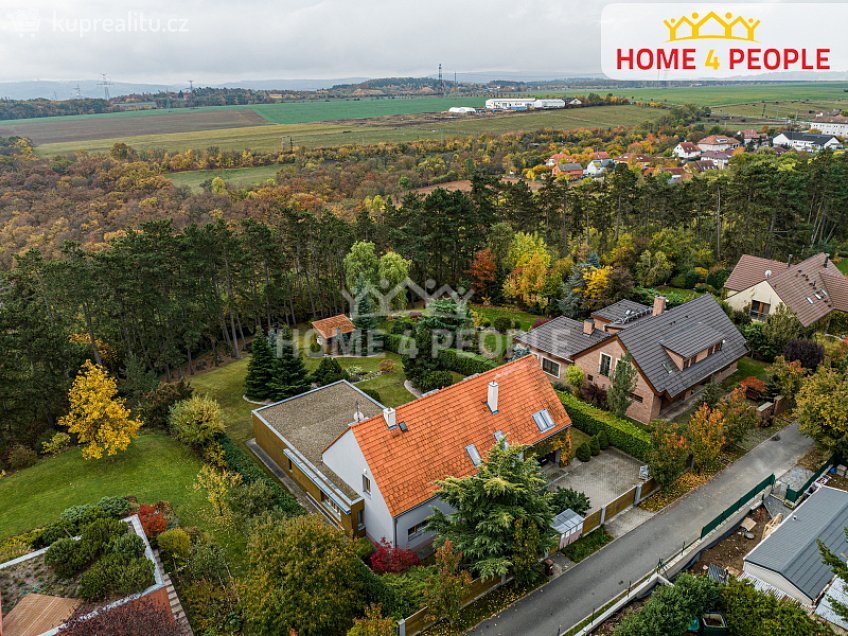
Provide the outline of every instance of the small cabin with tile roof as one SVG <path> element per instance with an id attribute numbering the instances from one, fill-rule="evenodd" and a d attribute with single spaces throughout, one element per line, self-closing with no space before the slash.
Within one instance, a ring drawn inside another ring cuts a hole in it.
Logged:
<path id="1" fill-rule="evenodd" d="M 330 354 L 337 351 L 341 347 L 343 339 L 355 331 L 356 327 L 348 316 L 342 314 L 319 320 L 313 321 L 312 326 L 316 333 L 316 338 L 317 342 L 325 354 Z"/>

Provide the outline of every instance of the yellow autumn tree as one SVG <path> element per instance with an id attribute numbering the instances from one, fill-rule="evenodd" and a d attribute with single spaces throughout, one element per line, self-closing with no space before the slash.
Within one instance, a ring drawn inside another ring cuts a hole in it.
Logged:
<path id="1" fill-rule="evenodd" d="M 600 267 L 589 267 L 584 271 L 583 278 L 585 285 L 583 292 L 584 305 L 591 310 L 599 309 L 607 304 L 608 290 L 610 282 L 610 275 L 612 271 L 612 267 L 607 265 Z"/>
<path id="2" fill-rule="evenodd" d="M 544 293 L 547 286 L 551 261 L 551 256 L 544 239 L 536 233 L 531 234 L 519 232 L 515 235 L 508 256 L 508 263 L 512 270 L 505 281 L 503 287 L 503 291 L 506 296 L 520 302 L 527 307 L 543 309 L 548 305 L 548 299 Z"/>
<path id="3" fill-rule="evenodd" d="M 68 428 L 69 432 L 76 435 L 83 448 L 82 453 L 84 459 L 100 459 L 105 454 L 111 456 L 126 450 L 132 440 L 136 438 L 142 422 L 132 418 L 130 412 L 125 406 L 124 400 L 117 396 L 117 384 L 104 368 L 87 360 L 74 381 L 69 393 L 70 410 L 58 423 Z"/>

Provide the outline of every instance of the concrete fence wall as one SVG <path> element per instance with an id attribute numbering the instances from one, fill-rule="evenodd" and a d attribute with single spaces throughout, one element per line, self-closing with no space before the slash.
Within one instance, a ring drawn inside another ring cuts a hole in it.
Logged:
<path id="1" fill-rule="evenodd" d="M 628 508 L 637 504 L 658 490 L 658 486 L 655 480 L 652 478 L 635 486 L 598 510 L 589 515 L 584 519 L 583 528 L 583 534 L 590 532 L 607 523 L 620 513 Z"/>

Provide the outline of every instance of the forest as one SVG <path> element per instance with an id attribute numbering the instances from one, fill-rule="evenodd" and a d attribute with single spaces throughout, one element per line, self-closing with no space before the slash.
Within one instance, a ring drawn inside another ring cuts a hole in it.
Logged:
<path id="1" fill-rule="evenodd" d="M 539 167 L 550 153 L 566 147 L 577 156 L 595 149 L 662 154 L 696 130 L 681 120 L 630 130 L 554 132 L 406 144 L 296 151 L 274 158 L 281 166 L 276 181 L 252 190 L 228 189 L 213 179 L 200 194 L 172 185 L 166 172 L 234 161 L 266 161 L 246 151 L 240 159 L 219 152 L 141 155 L 128 147 L 116 147 L 110 156 L 38 157 L 25 138 L 0 140 L 0 393 L 0 448 L 14 440 L 33 445 L 66 410 L 67 389 L 85 359 L 105 365 L 128 392 L 140 374 L 173 379 L 192 372 L 197 358 L 207 354 L 239 356 L 254 332 L 346 311 L 344 259 L 356 241 L 372 242 L 378 255 L 393 251 L 411 262 L 411 279 L 475 290 L 475 302 L 509 302 L 537 314 L 580 313 L 621 297 L 638 297 L 643 289 L 668 284 L 719 290 L 728 270 L 742 253 L 798 259 L 820 250 L 835 252 L 848 238 L 848 156 L 825 153 L 812 156 L 764 151 L 735 155 L 729 168 L 672 185 L 660 167 L 651 174 L 622 163 L 605 179 L 574 184 L 541 176 Z M 437 189 L 426 196 L 411 191 L 414 187 L 459 178 L 471 179 L 469 192 Z M 501 174 L 538 176 L 535 191 L 524 181 L 501 181 Z"/>

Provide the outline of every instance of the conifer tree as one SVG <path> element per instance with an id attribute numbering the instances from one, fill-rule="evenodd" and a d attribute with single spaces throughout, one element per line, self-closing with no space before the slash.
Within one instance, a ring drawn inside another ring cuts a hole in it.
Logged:
<path id="1" fill-rule="evenodd" d="M 290 329 L 286 328 L 277 333 L 277 355 L 273 362 L 271 379 L 269 383 L 269 398 L 275 400 L 281 400 L 298 395 L 310 389 L 309 376 L 303 361 L 292 340 L 292 334 Z"/>
<path id="2" fill-rule="evenodd" d="M 344 379 L 348 379 L 348 375 L 341 366 L 337 360 L 331 357 L 323 357 L 312 377 L 313 381 L 320 386 L 324 386 Z"/>
<path id="3" fill-rule="evenodd" d="M 355 290 L 356 308 L 352 321 L 357 330 L 352 334 L 353 342 L 353 352 L 359 355 L 367 355 L 380 349 L 377 331 L 377 322 L 373 300 L 370 293 L 370 286 L 364 275 L 360 273 Z"/>
<path id="4" fill-rule="evenodd" d="M 251 356 L 245 381 L 245 395 L 248 399 L 257 400 L 263 400 L 268 398 L 271 391 L 270 386 L 273 375 L 274 357 L 266 336 L 264 332 L 259 332 L 254 338 L 251 348 Z"/>

